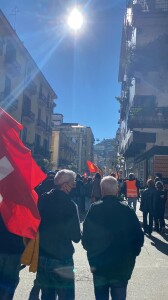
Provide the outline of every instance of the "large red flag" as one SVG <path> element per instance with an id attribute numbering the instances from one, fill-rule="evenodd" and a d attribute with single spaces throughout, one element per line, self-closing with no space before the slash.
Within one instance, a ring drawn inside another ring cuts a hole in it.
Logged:
<path id="1" fill-rule="evenodd" d="M 95 164 L 90 161 L 87 161 L 87 165 L 89 170 L 91 173 L 95 173 L 98 172 L 98 168 Z"/>
<path id="2" fill-rule="evenodd" d="M 40 216 L 37 207 L 37 203 L 38 197 L 34 190 L 37 185 L 46 178 L 46 176 L 33 159 L 31 155 L 31 151 L 25 147 L 19 137 L 19 133 L 23 126 L 15 120 L 8 114 L 4 110 L 0 108 L 0 212 L 7 229 L 12 233 L 29 238 L 35 238 L 40 222 Z"/>
<path id="3" fill-rule="evenodd" d="M 101 170 L 93 163 L 91 161 L 87 161 L 87 165 L 90 172 L 93 173 L 100 173 L 101 177 L 103 175 Z"/>

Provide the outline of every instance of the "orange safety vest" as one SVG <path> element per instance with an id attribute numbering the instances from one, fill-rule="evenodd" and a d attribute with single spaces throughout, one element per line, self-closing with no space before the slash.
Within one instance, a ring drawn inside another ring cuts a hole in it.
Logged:
<path id="1" fill-rule="evenodd" d="M 138 196 L 138 191 L 136 185 L 136 180 L 126 180 L 126 192 L 127 198 L 137 198 Z"/>

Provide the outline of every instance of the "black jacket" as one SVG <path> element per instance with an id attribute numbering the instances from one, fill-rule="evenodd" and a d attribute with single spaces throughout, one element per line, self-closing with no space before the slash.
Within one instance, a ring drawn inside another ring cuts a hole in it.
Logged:
<path id="1" fill-rule="evenodd" d="M 165 190 L 156 190 L 156 192 L 154 202 L 154 217 L 159 218 L 164 218 L 165 208 L 165 206 L 167 198 L 167 191 Z"/>
<path id="2" fill-rule="evenodd" d="M 82 242 L 83 246 L 87 251 L 88 260 L 91 267 L 95 268 L 95 273 L 106 277 L 110 279 L 121 280 L 126 280 L 130 279 L 134 266 L 136 257 L 140 252 L 144 242 L 144 235 L 142 231 L 137 217 L 134 211 L 126 204 L 119 201 L 115 196 L 107 196 L 92 205 L 87 215 L 83 225 L 83 235 Z"/>
<path id="3" fill-rule="evenodd" d="M 76 243 L 80 241 L 81 237 L 80 226 L 77 208 L 74 202 L 70 200 L 69 196 L 63 192 L 56 189 L 42 195 L 39 200 L 39 210 L 41 217 L 41 223 L 39 228 L 40 238 L 40 248 L 39 248 L 41 256 L 49 257 L 59 259 L 66 259 L 71 258 L 74 252 L 72 241 Z"/>
<path id="4" fill-rule="evenodd" d="M 154 212 L 154 202 L 156 195 L 156 191 L 155 187 L 149 187 L 145 189 L 142 194 L 141 199 L 140 209 L 142 212 L 149 213 L 153 214 Z"/>
<path id="5" fill-rule="evenodd" d="M 2 219 L 2 218 L 0 214 L 0 253 L 7 254 L 17 254 L 19 255 L 23 253 L 24 249 L 23 238 L 14 234 L 9 232 L 6 228 Z"/>

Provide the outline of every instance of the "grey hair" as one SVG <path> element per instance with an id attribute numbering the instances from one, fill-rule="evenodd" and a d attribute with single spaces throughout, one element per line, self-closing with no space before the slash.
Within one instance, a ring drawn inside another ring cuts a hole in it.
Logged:
<path id="1" fill-rule="evenodd" d="M 54 183 L 56 186 L 60 186 L 65 183 L 70 183 L 75 182 L 76 174 L 76 173 L 70 170 L 65 169 L 61 169 L 63 170 L 58 171 L 54 178 Z"/>
<path id="2" fill-rule="evenodd" d="M 133 173 L 129 173 L 128 178 L 130 180 L 134 180 L 135 178 L 135 174 Z"/>
<path id="3" fill-rule="evenodd" d="M 102 196 L 111 195 L 117 195 L 118 189 L 118 183 L 116 179 L 114 177 L 110 176 L 107 176 L 103 177 L 103 178 L 100 183 L 101 188 Z"/>

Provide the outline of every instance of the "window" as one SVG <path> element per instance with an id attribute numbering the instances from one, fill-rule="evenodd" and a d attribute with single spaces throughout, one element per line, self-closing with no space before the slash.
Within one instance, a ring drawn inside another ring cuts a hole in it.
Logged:
<path id="1" fill-rule="evenodd" d="M 22 133 L 22 139 L 23 143 L 26 143 L 27 137 L 27 128 L 24 126 Z"/>
<path id="2" fill-rule="evenodd" d="M 30 65 L 27 65 L 26 72 L 26 79 L 30 80 L 31 78 L 32 69 Z"/>
<path id="3" fill-rule="evenodd" d="M 46 124 L 48 127 L 49 124 L 49 120 L 47 116 L 46 118 Z"/>
<path id="4" fill-rule="evenodd" d="M 12 43 L 8 42 L 6 47 L 5 62 L 8 63 L 13 63 L 16 59 L 16 50 Z"/>
<path id="5" fill-rule="evenodd" d="M 39 95 L 40 97 L 42 94 L 43 87 L 41 82 L 40 84 Z"/>
<path id="6" fill-rule="evenodd" d="M 3 39 L 1 37 L 0 42 L 0 55 L 3 55 Z"/>
<path id="7" fill-rule="evenodd" d="M 31 102 L 30 98 L 29 98 L 26 96 L 24 96 L 24 100 L 23 107 L 24 112 L 30 112 L 31 110 Z"/>
<path id="8" fill-rule="evenodd" d="M 41 109 L 38 109 L 38 120 L 41 120 Z"/>
<path id="9" fill-rule="evenodd" d="M 38 149 L 40 148 L 41 140 L 41 139 L 40 135 L 36 134 L 35 137 L 35 148 Z"/>
<path id="10" fill-rule="evenodd" d="M 166 0 L 156 0 L 156 4 L 155 5 L 156 9 L 164 11 L 168 11 L 168 1 Z"/>
<path id="11" fill-rule="evenodd" d="M 44 142 L 43 147 L 45 152 L 47 152 L 48 148 L 48 140 L 44 139 Z"/>
<path id="12" fill-rule="evenodd" d="M 9 95 L 11 91 L 11 80 L 7 75 L 5 78 L 5 84 L 4 93 L 4 97 L 10 96 Z"/>

